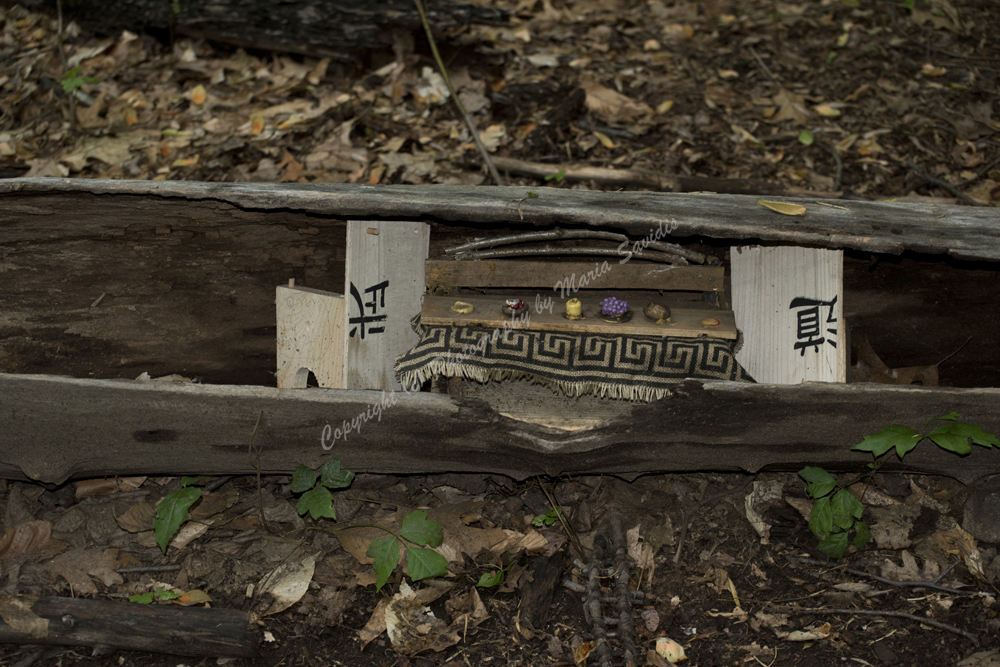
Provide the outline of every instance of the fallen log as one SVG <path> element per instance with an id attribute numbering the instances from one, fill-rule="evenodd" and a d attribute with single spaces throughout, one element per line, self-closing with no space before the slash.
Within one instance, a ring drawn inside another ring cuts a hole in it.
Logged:
<path id="1" fill-rule="evenodd" d="M 441 394 L 154 383 L 0 374 L 0 478 L 25 479 L 58 484 L 70 478 L 149 474 L 255 474 L 258 458 L 247 453 L 251 438 L 264 474 L 288 474 L 301 463 L 316 468 L 334 456 L 352 471 L 403 474 L 457 472 L 498 473 L 521 479 L 535 475 L 613 473 L 625 475 L 702 470 L 755 472 L 764 469 L 797 470 L 807 464 L 858 472 L 871 458 L 849 448 L 890 424 L 917 426 L 953 410 L 990 433 L 1000 432 L 1000 389 L 919 388 L 869 384 L 761 385 L 687 380 L 673 396 L 647 405 L 607 400 L 618 412 L 585 429 L 567 431 L 504 416 L 481 400 Z M 883 469 L 948 475 L 966 482 L 1000 471 L 1000 453 L 976 447 L 968 457 L 956 456 L 925 442 L 900 462 L 890 457 Z M 568 409 L 576 400 L 554 396 L 548 407 L 555 414 Z"/>
<path id="2" fill-rule="evenodd" d="M 226 203 L 248 211 L 289 211 L 345 219 L 425 220 L 462 224 L 557 226 L 587 228 L 614 228 L 645 238 L 669 220 L 677 223 L 670 233 L 673 238 L 704 236 L 721 239 L 778 241 L 799 245 L 860 250 L 865 252 L 899 254 L 905 250 L 969 260 L 1000 260 L 1000 212 L 997 208 L 952 206 L 933 203 L 840 201 L 836 205 L 820 204 L 813 198 L 782 198 L 807 208 L 805 216 L 785 216 L 758 205 L 759 197 L 746 195 L 712 195 L 679 193 L 586 191 L 551 188 L 532 190 L 538 196 L 530 197 L 527 188 L 464 186 L 374 186 L 347 184 L 287 184 L 23 178 L 0 181 L 0 243 L 58 238 L 86 233 L 117 236 L 137 222 L 150 228 L 162 224 L 162 206 L 169 200 Z M 106 210 L 98 217 L 61 218 L 55 214 L 66 207 Z M 127 198 L 128 215 L 109 216 L 107 207 L 119 207 L 114 197 Z M 106 204 L 86 195 L 99 195 Z"/>
<path id="3" fill-rule="evenodd" d="M 249 614 L 233 609 L 167 606 L 79 598 L 11 596 L 0 596 L 0 643 L 101 647 L 196 657 L 251 657 L 256 654 L 260 639 L 251 628 Z"/>
<path id="4" fill-rule="evenodd" d="M 361 50 L 392 47 L 393 29 L 413 30 L 421 27 L 420 17 L 412 0 L 285 0 L 278 2 L 263 0 L 213 0 L 209 2 L 173 2 L 161 0 L 131 0 L 127 2 L 103 2 L 99 0 L 63 0 L 64 15 L 93 31 L 116 36 L 124 30 L 139 32 L 152 30 L 207 39 L 240 47 L 331 58 L 346 63 L 355 62 Z M 506 20 L 506 12 L 499 9 L 448 0 L 427 0 L 428 21 L 435 30 L 474 23 L 496 23 Z M 38 0 L 28 0 L 20 3 L 33 10 L 54 11 L 56 5 Z"/>

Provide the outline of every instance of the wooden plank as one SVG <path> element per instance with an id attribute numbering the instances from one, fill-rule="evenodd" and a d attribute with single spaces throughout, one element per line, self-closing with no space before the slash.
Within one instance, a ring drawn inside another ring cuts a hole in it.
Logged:
<path id="1" fill-rule="evenodd" d="M 744 334 L 744 345 L 737 355 L 739 362 L 756 381 L 769 384 L 794 384 L 806 381 L 846 382 L 848 346 L 843 313 L 843 251 L 794 247 L 752 247 L 732 248 L 731 255 L 732 301 L 738 327 Z"/>
<path id="2" fill-rule="evenodd" d="M 677 266 L 639 262 L 559 262 L 500 260 L 467 261 L 445 260 L 427 260 L 425 281 L 429 290 L 439 286 L 552 288 L 556 292 L 573 294 L 579 289 L 623 289 L 701 291 L 719 291 L 723 290 L 724 268 L 707 266 Z"/>
<path id="3" fill-rule="evenodd" d="M 348 314 L 347 333 L 344 342 L 346 370 L 344 387 L 348 389 L 401 389 L 394 371 L 395 358 L 411 349 L 419 339 L 409 323 L 419 312 L 424 292 L 424 265 L 429 249 L 429 225 L 417 222 L 348 221 L 345 293 Z"/>
<path id="4" fill-rule="evenodd" d="M 248 613 L 234 609 L 166 606 L 97 599 L 51 597 L 5 596 L 3 603 L 3 619 L 0 623 L 0 643 L 35 644 L 65 646 L 107 647 L 111 649 L 154 652 L 196 657 L 252 657 L 256 655 L 261 638 Z"/>
<path id="5" fill-rule="evenodd" d="M 261 445 L 260 470 L 266 474 L 289 474 L 301 463 L 315 468 L 335 456 L 351 471 L 403 474 L 449 472 L 499 473 L 522 479 L 534 475 L 611 473 L 624 475 L 699 470 L 737 471 L 798 470 L 805 464 L 858 473 L 871 458 L 849 448 L 891 423 L 920 427 L 931 417 L 957 411 L 964 420 L 992 433 L 1000 433 L 1000 389 L 892 387 L 887 385 L 810 383 L 795 386 L 686 381 L 672 397 L 648 404 L 628 404 L 622 415 L 591 429 L 567 432 L 501 417 L 483 401 L 440 394 L 310 389 L 296 390 L 240 386 L 146 383 L 0 374 L 0 477 L 61 483 L 72 477 L 153 474 L 255 474 L 255 462 L 245 453 L 256 424 L 255 446 Z M 900 463 L 891 456 L 882 468 L 949 475 L 968 482 L 1000 471 L 998 453 L 974 446 L 972 454 L 959 458 L 924 441 Z"/>
<path id="6" fill-rule="evenodd" d="M 337 184 L 204 183 L 173 181 L 21 178 L 0 180 L 0 242 L 73 236 L 91 232 L 70 219 L 62 220 L 39 214 L 31 195 L 74 192 L 107 195 L 129 195 L 128 208 L 140 205 L 135 196 L 227 202 L 248 210 L 300 211 L 343 219 L 347 217 L 390 220 L 429 219 L 456 224 L 484 224 L 616 228 L 642 239 L 655 232 L 662 223 L 677 224 L 673 237 L 704 236 L 723 239 L 761 239 L 832 248 L 852 248 L 864 251 L 897 254 L 907 250 L 928 254 L 945 254 L 962 259 L 1000 260 L 1000 209 L 923 203 L 839 200 L 835 206 L 823 205 L 810 198 L 779 198 L 808 208 L 804 216 L 785 216 L 757 205 L 758 196 L 636 192 L 608 192 L 545 188 L 529 199 L 524 187 L 429 186 Z M 89 226 L 110 230 L 128 228 L 128 216 L 107 216 Z"/>
<path id="7" fill-rule="evenodd" d="M 631 304 L 632 314 L 630 321 L 617 323 L 606 322 L 596 317 L 600 310 L 599 297 L 575 296 L 581 301 L 585 320 L 571 320 L 566 318 L 563 304 L 551 301 L 546 304 L 532 295 L 519 296 L 529 307 L 523 316 L 513 317 L 505 315 L 500 311 L 507 297 L 425 296 L 420 323 L 430 325 L 463 326 L 479 326 L 494 329 L 530 329 L 540 331 L 622 334 L 641 336 L 675 336 L 689 338 L 704 336 L 733 340 L 738 337 L 732 311 L 673 307 L 670 303 L 672 321 L 659 325 L 645 317 L 642 311 L 646 302 Z M 457 300 L 473 305 L 472 313 L 456 313 L 451 309 Z"/>
<path id="8" fill-rule="evenodd" d="M 282 388 L 305 388 L 309 371 L 313 372 L 320 387 L 344 388 L 344 341 L 346 317 L 344 296 L 333 293 L 290 285 L 276 287 L 277 355 L 277 387 Z"/>

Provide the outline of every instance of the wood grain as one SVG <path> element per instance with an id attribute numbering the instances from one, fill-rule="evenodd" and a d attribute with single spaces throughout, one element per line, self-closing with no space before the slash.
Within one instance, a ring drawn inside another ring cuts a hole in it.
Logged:
<path id="1" fill-rule="evenodd" d="M 441 286 L 463 286 L 484 288 L 501 287 L 525 287 L 549 289 L 559 293 L 565 291 L 574 292 L 578 289 L 628 289 L 694 291 L 719 291 L 723 289 L 724 268 L 705 266 L 668 266 L 633 261 L 623 264 L 618 261 L 569 262 L 500 260 L 468 261 L 444 260 L 427 260 L 425 282 L 429 290 Z"/>
<path id="2" fill-rule="evenodd" d="M 654 233 L 661 224 L 678 223 L 671 240 L 699 235 L 723 239 L 756 239 L 791 242 L 795 245 L 853 249 L 899 255 L 905 250 L 968 259 L 1000 260 L 1000 209 L 924 203 L 841 200 L 833 207 L 808 198 L 780 198 L 807 207 L 805 216 L 784 216 L 757 205 L 757 196 L 637 192 L 608 192 L 542 188 L 530 199 L 524 187 L 429 186 L 337 184 L 206 183 L 178 181 L 129 181 L 74 179 L 17 178 L 0 181 L 1 224 L 17 209 L 31 208 L 31 194 L 83 192 L 98 195 L 128 195 L 161 199 L 214 200 L 253 210 L 295 210 L 328 216 L 396 220 L 431 220 L 455 223 L 616 228 L 642 238 Z M 3 231 L 4 240 L 54 238 L 93 231 L 94 220 L 85 228 L 34 216 L 39 225 L 20 225 Z M 119 221 L 104 218 L 95 227 L 119 227 Z M 520 200 L 520 208 L 507 204 Z"/>
<path id="3" fill-rule="evenodd" d="M 732 311 L 679 308 L 671 307 L 673 321 L 659 325 L 645 317 L 642 310 L 646 303 L 631 304 L 632 316 L 629 322 L 612 323 L 601 320 L 597 315 L 600 311 L 599 298 L 576 295 L 583 305 L 584 320 L 570 320 L 564 317 L 565 303 L 555 299 L 549 308 L 538 308 L 536 296 L 526 294 L 520 297 L 529 307 L 525 315 L 516 317 L 503 314 L 501 310 L 506 297 L 426 296 L 421 313 L 421 324 L 452 326 L 478 326 L 493 329 L 529 329 L 538 331 L 579 332 L 643 336 L 670 336 L 693 338 L 704 336 L 733 340 L 738 338 Z M 471 313 L 455 313 L 452 308 L 456 301 L 472 304 L 474 309 Z"/>
<path id="4" fill-rule="evenodd" d="M 837 250 L 791 247 L 733 247 L 731 254 L 732 301 L 737 325 L 745 335 L 745 343 L 736 358 L 756 381 L 769 384 L 794 384 L 805 381 L 847 382 L 848 340 L 843 311 L 843 251 Z"/>
<path id="5" fill-rule="evenodd" d="M 409 321 L 419 313 L 424 292 L 424 265 L 429 249 L 429 225 L 417 222 L 348 221 L 346 275 L 344 292 L 348 319 L 346 336 L 343 343 L 346 366 L 344 389 L 401 389 L 394 371 L 395 358 L 413 348 L 419 340 Z"/>
<path id="6" fill-rule="evenodd" d="M 314 374 L 320 387 L 344 388 L 344 345 L 346 317 L 344 295 L 293 286 L 277 286 L 276 291 L 277 351 L 277 387 L 282 388 L 306 388 L 309 370 Z"/>
<path id="7" fill-rule="evenodd" d="M 253 443 L 262 445 L 261 470 L 264 474 L 290 474 L 300 463 L 315 468 L 335 456 L 351 471 L 406 474 L 448 472 L 498 473 L 521 479 L 534 475 L 611 473 L 624 475 L 701 470 L 733 471 L 798 470 L 805 464 L 856 472 L 871 458 L 849 448 L 892 422 L 918 427 L 930 416 L 956 411 L 967 421 L 993 433 L 1000 432 L 1000 389 L 919 388 L 861 384 L 804 383 L 796 386 L 687 381 L 669 398 L 647 404 L 621 403 L 622 413 L 592 428 L 568 432 L 502 417 L 484 401 L 440 394 L 311 389 L 281 390 L 266 387 L 149 383 L 0 374 L 0 477 L 60 484 L 69 478 L 148 474 L 254 474 L 254 462 L 246 453 L 250 435 L 260 420 Z M 977 446 L 969 456 L 959 457 L 924 442 L 901 462 L 890 456 L 882 470 L 903 470 L 948 475 L 967 482 L 1000 471 L 1000 456 Z M 336 430 L 354 421 L 359 425 L 345 437 L 324 439 L 327 425 Z"/>

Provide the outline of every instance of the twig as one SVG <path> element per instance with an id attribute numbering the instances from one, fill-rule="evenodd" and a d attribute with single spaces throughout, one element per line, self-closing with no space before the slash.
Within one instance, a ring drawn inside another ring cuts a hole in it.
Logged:
<path id="1" fill-rule="evenodd" d="M 481 251 L 465 253 L 459 257 L 463 260 L 470 259 L 474 260 L 530 256 L 585 255 L 604 256 L 611 256 L 621 259 L 628 256 L 616 249 L 604 248 L 580 248 L 547 246 L 542 248 L 531 248 Z M 688 261 L 681 256 L 659 252 L 644 251 L 640 254 L 635 252 L 635 259 L 640 259 L 671 264 L 687 265 Z"/>
<path id="2" fill-rule="evenodd" d="M 556 511 L 557 516 L 563 528 L 573 545 L 576 549 L 581 558 L 586 559 L 587 557 L 577 535 L 569 525 L 565 518 L 561 509 L 539 478 L 538 483 L 549 502 L 552 509 Z"/>
<path id="3" fill-rule="evenodd" d="M 963 193 L 954 185 L 943 180 L 932 177 L 912 161 L 907 161 L 907 166 L 928 183 L 939 187 L 949 192 L 958 198 L 974 206 L 986 206 Z"/>
<path id="4" fill-rule="evenodd" d="M 494 161 L 497 166 L 507 172 L 541 178 L 550 177 L 561 172 L 563 180 L 573 182 L 587 182 L 594 181 L 605 185 L 618 186 L 632 186 L 645 188 L 656 191 L 677 191 L 677 182 L 675 178 L 662 177 L 654 173 L 631 169 L 615 169 L 583 166 L 546 164 L 505 157 L 494 157 Z"/>
<path id="5" fill-rule="evenodd" d="M 561 229 L 552 231 L 530 232 L 477 240 L 445 250 L 446 254 L 462 255 L 466 252 L 483 248 L 492 248 L 497 246 L 548 240 L 556 240 L 580 238 L 591 238 L 619 242 L 632 243 L 627 236 L 618 233 L 589 230 L 578 230 Z M 656 241 L 647 240 L 638 241 L 642 246 L 662 251 L 668 254 L 681 256 L 698 264 L 704 264 L 707 258 L 704 254 L 685 248 L 679 245 Z"/>
<path id="6" fill-rule="evenodd" d="M 58 53 L 64 73 L 67 68 L 67 59 L 66 61 L 63 39 L 64 26 L 62 6 L 62 0 L 57 0 L 57 39 Z"/>
<path id="7" fill-rule="evenodd" d="M 444 250 L 445 254 L 458 254 L 481 248 L 536 241 L 581 238 L 594 238 L 619 242 L 628 240 L 626 236 L 617 233 L 588 230 L 576 230 L 561 229 L 552 231 L 532 232 L 476 240 Z"/>
<path id="8" fill-rule="evenodd" d="M 976 595 L 978 591 L 965 591 L 942 586 L 936 583 L 954 568 L 957 563 L 954 563 L 947 569 L 932 581 L 898 581 L 892 580 L 860 570 L 844 567 L 841 571 L 858 576 L 873 579 L 884 584 L 899 588 L 926 588 L 955 595 Z M 815 559 L 793 556 L 787 556 L 788 560 L 805 564 L 815 565 L 823 567 L 830 564 Z"/>
<path id="9" fill-rule="evenodd" d="M 971 178 L 967 179 L 960 184 L 959 187 L 965 187 L 977 181 L 991 169 L 1000 162 L 1000 158 L 998 158 L 988 163 L 983 167 Z"/>
<path id="10" fill-rule="evenodd" d="M 748 48 L 751 53 L 764 72 L 772 81 L 776 83 L 780 83 L 779 79 L 773 74 L 753 47 L 749 46 Z"/>
<path id="11" fill-rule="evenodd" d="M 439 52 L 421 0 L 413 0 L 420 16 L 433 56 L 454 103 L 462 116 L 483 159 L 495 183 L 500 186 L 506 185 L 481 140 L 477 128 L 459 100 L 457 93 L 453 86 L 448 73 Z"/>
<path id="12" fill-rule="evenodd" d="M 594 131 L 602 133 L 609 136 L 613 136 L 626 139 L 630 139 L 635 138 L 633 134 L 625 130 L 607 127 L 595 126 L 585 121 L 582 121 L 577 124 L 583 130 L 594 132 Z"/>
<path id="13" fill-rule="evenodd" d="M 778 613 L 798 615 L 836 615 L 840 614 L 847 615 L 892 617 L 908 619 L 918 623 L 932 626 L 968 638 L 976 647 L 980 644 L 977 636 L 969 632 L 950 625 L 912 614 L 901 612 L 873 610 L 836 609 L 795 608 L 787 607 L 769 606 L 768 608 Z"/>
<path id="14" fill-rule="evenodd" d="M 258 448 L 256 452 L 256 458 L 254 458 L 253 441 L 262 417 L 262 411 L 260 409 L 257 420 L 253 429 L 248 447 L 248 454 L 251 458 L 251 463 L 254 467 L 256 471 L 258 496 L 258 508 L 262 527 L 266 529 L 267 525 L 264 513 L 264 508 L 262 492 L 261 471 L 260 459 L 262 454 L 262 447 Z"/>
<path id="15" fill-rule="evenodd" d="M 174 565 L 150 566 L 142 566 L 119 568 L 115 572 L 122 574 L 147 573 L 150 572 L 168 572 L 179 571 L 181 567 L 178 563 Z"/>
<path id="16" fill-rule="evenodd" d="M 813 145 L 814 145 L 828 152 L 834 159 L 836 166 L 836 174 L 833 189 L 834 191 L 838 191 L 841 189 L 843 173 L 843 162 L 837 150 L 833 147 L 825 143 L 814 140 Z"/>

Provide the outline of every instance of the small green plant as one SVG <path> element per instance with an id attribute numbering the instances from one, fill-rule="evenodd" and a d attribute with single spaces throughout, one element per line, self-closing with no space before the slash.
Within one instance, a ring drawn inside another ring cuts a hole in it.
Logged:
<path id="1" fill-rule="evenodd" d="M 99 79 L 92 77 L 83 77 L 78 75 L 82 69 L 81 65 L 64 72 L 60 83 L 65 93 L 70 94 L 84 85 L 89 84 L 98 83 Z"/>
<path id="2" fill-rule="evenodd" d="M 860 520 L 865 507 L 857 497 L 841 485 L 824 469 L 816 467 L 806 467 L 798 473 L 807 483 L 807 493 L 814 501 L 809 527 L 820 540 L 818 548 L 832 558 L 842 558 L 851 542 L 859 549 L 864 547 L 871 537 L 867 524 Z M 943 449 L 961 455 L 970 454 L 972 443 L 984 447 L 1000 447 L 1000 442 L 995 435 L 985 432 L 979 427 L 959 421 L 961 416 L 954 412 L 929 420 L 926 425 L 944 421 L 925 434 L 901 425 L 890 425 L 875 435 L 866 435 L 861 443 L 854 446 L 851 450 L 871 452 L 874 460 L 868 467 L 875 471 L 879 465 L 878 459 L 894 449 L 900 461 L 924 439 L 929 439 Z"/>
<path id="3" fill-rule="evenodd" d="M 390 536 L 374 539 L 365 553 L 374 560 L 377 590 L 381 590 L 398 565 L 401 546 L 406 549 L 408 574 L 413 581 L 445 575 L 447 571 L 447 560 L 431 548 L 422 548 L 440 546 L 443 541 L 443 530 L 440 524 L 426 518 L 426 510 L 417 510 L 405 515 L 399 533 L 378 524 L 370 526 L 387 532 Z M 337 519 L 330 490 L 349 487 L 354 478 L 354 473 L 341 469 L 339 460 L 335 459 L 326 463 L 320 468 L 318 477 L 313 470 L 301 464 L 294 471 L 290 488 L 292 492 L 302 494 L 297 505 L 299 515 L 309 514 L 314 521 L 323 518 Z"/>
<path id="4" fill-rule="evenodd" d="M 546 175 L 543 179 L 547 182 L 554 181 L 557 183 L 561 183 L 563 180 L 566 173 L 566 169 L 562 169 L 557 172 L 558 173 Z"/>
<path id="5" fill-rule="evenodd" d="M 155 601 L 164 601 L 176 599 L 182 597 L 182 594 L 164 589 L 156 589 L 155 591 L 151 591 L 141 594 L 134 595 L 129 597 L 130 602 L 145 604 L 150 604 Z"/>
<path id="6" fill-rule="evenodd" d="M 426 510 L 415 510 L 405 516 L 399 533 L 382 526 L 374 526 L 391 534 L 389 536 L 373 540 L 365 554 L 373 558 L 376 575 L 376 590 L 381 590 L 399 563 L 399 549 L 401 545 L 407 551 L 407 569 L 410 577 L 413 581 L 445 575 L 447 571 L 447 560 L 431 548 L 421 548 L 441 546 L 443 539 L 443 530 L 440 524 L 426 518 Z"/>
<path id="7" fill-rule="evenodd" d="M 502 584 L 513 566 L 518 562 L 519 558 L 509 562 L 507 566 L 497 565 L 490 565 L 494 570 L 482 574 L 476 585 L 478 587 L 487 588 L 499 586 Z M 508 561 L 511 554 L 507 551 L 507 555 Z"/>
<path id="8" fill-rule="evenodd" d="M 527 191 L 527 197 L 530 198 L 537 198 L 539 195 L 535 192 L 531 191 Z"/>
<path id="9" fill-rule="evenodd" d="M 300 515 L 308 513 L 313 520 L 324 518 L 336 519 L 336 514 L 332 504 L 332 495 L 329 489 L 339 489 L 349 487 L 355 477 L 353 472 L 342 470 L 339 459 L 332 459 L 320 467 L 318 479 L 315 472 L 307 466 L 299 465 L 293 473 L 290 489 L 293 493 L 301 493 L 297 506 L 297 510 Z"/>
<path id="10" fill-rule="evenodd" d="M 809 526 L 812 531 L 820 540 L 818 547 L 822 552 L 835 559 L 842 557 L 848 549 L 850 534 L 854 535 L 853 544 L 860 549 L 864 547 L 871 537 L 867 524 L 860 520 L 864 509 L 862 504 L 847 488 L 839 488 L 836 480 L 824 469 L 816 467 L 806 467 L 798 473 L 807 483 L 807 494 L 815 500 L 812 510 Z"/>
<path id="11" fill-rule="evenodd" d="M 188 517 L 190 507 L 202 497 L 202 489 L 193 486 L 202 482 L 202 478 L 181 477 L 182 488 L 165 496 L 156 508 L 156 517 L 154 521 L 154 535 L 157 543 L 165 555 L 170 541 Z"/>
<path id="12" fill-rule="evenodd" d="M 538 515 L 533 519 L 532 524 L 535 527 L 546 527 L 550 526 L 559 520 L 559 516 L 561 513 L 561 506 L 555 506 L 546 513 Z"/>

